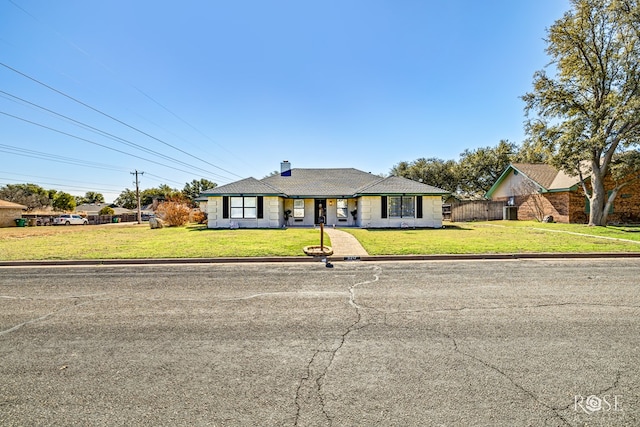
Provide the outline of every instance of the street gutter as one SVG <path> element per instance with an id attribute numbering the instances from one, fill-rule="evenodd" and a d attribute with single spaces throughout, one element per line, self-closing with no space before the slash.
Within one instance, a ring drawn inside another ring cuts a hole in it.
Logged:
<path id="1" fill-rule="evenodd" d="M 510 260 L 533 259 L 605 259 L 628 258 L 640 258 L 640 252 L 613 252 L 609 253 L 527 253 L 505 254 L 444 254 L 422 255 L 385 255 L 330 257 L 275 257 L 230 257 L 208 258 L 169 258 L 147 259 L 98 259 L 76 260 L 34 260 L 0 261 L 0 267 L 60 266 L 137 265 L 184 264 L 215 264 L 238 263 L 280 263 L 329 262 L 372 262 L 405 261 L 454 261 L 477 260 Z"/>

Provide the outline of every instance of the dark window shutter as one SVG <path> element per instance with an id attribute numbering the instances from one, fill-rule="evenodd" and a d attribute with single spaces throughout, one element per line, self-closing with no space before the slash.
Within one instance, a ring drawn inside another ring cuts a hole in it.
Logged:
<path id="1" fill-rule="evenodd" d="M 381 196 L 381 218 L 387 218 L 387 196 Z"/>
<path id="2" fill-rule="evenodd" d="M 257 199 L 257 217 L 258 219 L 262 219 L 264 217 L 263 212 L 263 196 L 258 196 Z"/>
<path id="3" fill-rule="evenodd" d="M 416 218 L 423 218 L 423 197 L 421 196 L 416 196 Z"/>
<path id="4" fill-rule="evenodd" d="M 229 217 L 229 197 L 227 196 L 223 196 L 222 201 L 222 210 L 223 210 L 222 214 L 222 218 L 224 219 L 228 219 Z"/>

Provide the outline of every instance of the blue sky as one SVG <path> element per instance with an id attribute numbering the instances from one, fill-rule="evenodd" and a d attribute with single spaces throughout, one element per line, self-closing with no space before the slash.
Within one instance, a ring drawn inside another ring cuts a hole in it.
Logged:
<path id="1" fill-rule="evenodd" d="M 180 190 L 193 179 L 207 178 L 221 185 L 250 175 L 259 179 L 277 169 L 285 158 L 295 167 L 313 168 L 352 167 L 375 173 L 387 173 L 398 162 L 432 157 L 457 160 L 464 150 L 496 145 L 503 138 L 519 144 L 523 139 L 524 104 L 519 97 L 531 89 L 532 73 L 547 66 L 544 40 L 546 29 L 569 8 L 568 0 L 491 0 L 203 1 L 114 0 L 99 2 L 80 0 L 0 0 L 0 185 L 30 182 L 82 196 L 87 191 L 100 191 L 110 203 L 125 188 L 134 188 L 132 171 L 142 171 L 141 189 L 167 184 Z"/>

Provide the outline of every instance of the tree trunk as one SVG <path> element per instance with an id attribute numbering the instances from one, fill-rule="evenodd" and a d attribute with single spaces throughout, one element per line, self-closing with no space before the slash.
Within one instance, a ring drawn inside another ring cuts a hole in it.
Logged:
<path id="1" fill-rule="evenodd" d="M 607 214 L 605 210 L 606 200 L 606 193 L 604 187 L 604 181 L 600 173 L 594 170 L 591 176 L 591 187 L 592 193 L 589 198 L 590 206 L 589 226 L 606 226 L 607 218 Z"/>

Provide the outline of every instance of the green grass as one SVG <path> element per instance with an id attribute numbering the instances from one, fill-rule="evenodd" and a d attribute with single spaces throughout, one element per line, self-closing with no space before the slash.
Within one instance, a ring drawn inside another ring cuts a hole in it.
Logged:
<path id="1" fill-rule="evenodd" d="M 39 260 L 106 259 L 170 258 L 245 257 L 284 256 L 304 256 L 303 246 L 319 245 L 320 235 L 319 230 L 308 229 L 264 230 L 210 230 L 202 226 L 172 227 L 152 230 L 148 225 L 124 225 L 90 226 L 8 228 L 0 229 L 0 260 Z M 325 234 L 325 245 L 330 246 L 330 238 Z"/>
<path id="2" fill-rule="evenodd" d="M 629 232 L 620 227 L 590 227 L 572 224 L 546 224 L 524 221 L 493 221 L 489 222 L 447 224 L 444 229 L 396 230 L 378 230 L 350 229 L 346 230 L 357 238 L 370 255 L 450 254 L 542 253 L 619 252 L 640 252 L 640 233 Z M 626 239 L 635 241 L 636 243 L 612 239 Z"/>
<path id="3" fill-rule="evenodd" d="M 120 259 L 157 258 L 257 257 L 270 256 L 304 256 L 303 246 L 319 245 L 320 230 L 298 228 L 263 230 L 210 230 L 202 226 L 173 227 L 153 230 L 147 225 L 116 224 L 96 226 L 0 228 L 0 261 L 23 260 Z M 452 223 L 443 229 L 389 230 L 343 229 L 356 237 L 371 255 L 398 255 L 500 253 L 640 252 L 640 228 L 628 227 L 590 227 L 572 224 L 547 224 L 523 221 L 494 221 L 471 223 Z M 330 238 L 325 234 L 325 245 L 331 246 Z"/>

